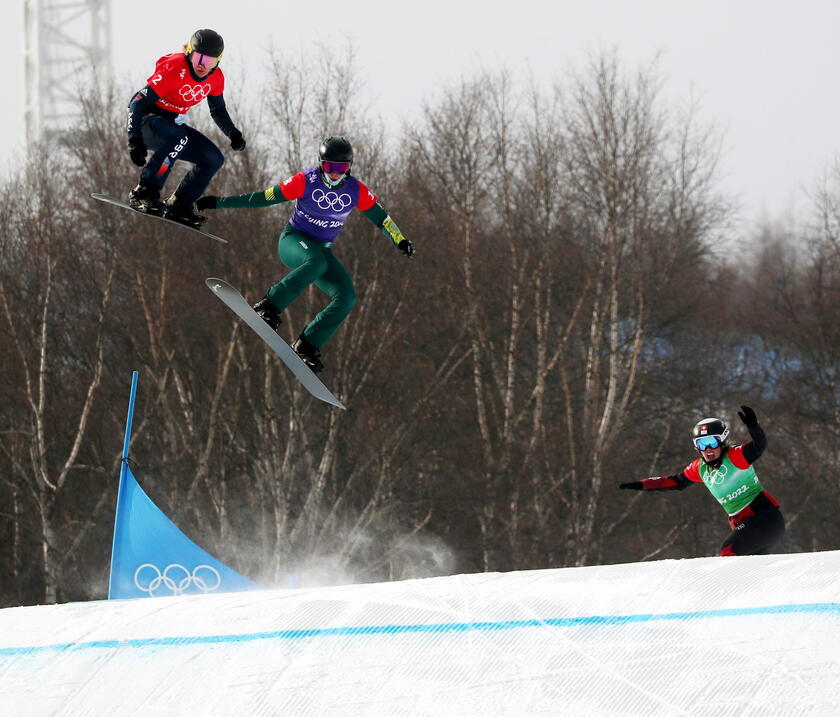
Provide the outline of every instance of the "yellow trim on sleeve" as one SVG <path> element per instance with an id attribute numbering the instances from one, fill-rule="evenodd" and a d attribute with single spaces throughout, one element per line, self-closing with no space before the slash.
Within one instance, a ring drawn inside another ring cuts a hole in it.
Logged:
<path id="1" fill-rule="evenodd" d="M 391 238 L 394 244 L 397 244 L 406 239 L 396 224 L 390 216 L 387 216 L 382 225 L 383 228 Z"/>
<path id="2" fill-rule="evenodd" d="M 264 196 L 267 201 L 275 201 L 275 187 L 273 186 L 265 190 Z"/>

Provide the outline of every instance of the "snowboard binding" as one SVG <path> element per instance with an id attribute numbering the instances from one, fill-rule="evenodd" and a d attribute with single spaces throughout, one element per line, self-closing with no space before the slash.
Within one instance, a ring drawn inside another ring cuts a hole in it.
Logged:
<path id="1" fill-rule="evenodd" d="M 279 313 L 271 301 L 266 296 L 251 307 L 275 332 L 281 323 L 281 318 Z"/>
<path id="2" fill-rule="evenodd" d="M 172 221 L 184 224 L 193 228 L 199 228 L 208 218 L 195 212 L 193 204 L 180 200 L 175 193 L 164 203 L 163 217 Z"/>
<path id="3" fill-rule="evenodd" d="M 164 205 L 160 200 L 160 189 L 156 186 L 142 181 L 129 193 L 128 200 L 129 207 L 139 212 L 155 216 L 164 216 Z"/>
<path id="4" fill-rule="evenodd" d="M 323 370 L 324 366 L 321 360 L 320 350 L 311 344 L 301 335 L 292 345 L 292 349 L 296 352 L 303 362 L 316 374 Z"/>

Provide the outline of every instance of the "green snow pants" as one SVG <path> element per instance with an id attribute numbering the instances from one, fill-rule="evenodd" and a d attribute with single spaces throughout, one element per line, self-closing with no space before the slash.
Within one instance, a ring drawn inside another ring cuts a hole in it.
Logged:
<path id="1" fill-rule="evenodd" d="M 291 304 L 312 282 L 332 300 L 305 328 L 302 335 L 309 343 L 319 349 L 328 341 L 351 311 L 356 302 L 356 295 L 352 280 L 340 261 L 333 254 L 330 243 L 314 239 L 287 224 L 278 240 L 278 254 L 283 264 L 291 270 L 280 282 L 269 289 L 266 295 L 279 312 Z"/>

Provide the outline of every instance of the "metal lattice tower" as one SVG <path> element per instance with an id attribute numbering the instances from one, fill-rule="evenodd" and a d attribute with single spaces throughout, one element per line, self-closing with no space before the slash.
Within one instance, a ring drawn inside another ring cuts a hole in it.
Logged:
<path id="1" fill-rule="evenodd" d="M 105 72 L 110 61 L 110 0 L 24 0 L 24 79 L 25 89 L 24 118 L 27 145 L 37 141 L 49 140 L 68 127 L 80 113 L 77 91 L 86 78 L 92 77 L 95 68 Z"/>

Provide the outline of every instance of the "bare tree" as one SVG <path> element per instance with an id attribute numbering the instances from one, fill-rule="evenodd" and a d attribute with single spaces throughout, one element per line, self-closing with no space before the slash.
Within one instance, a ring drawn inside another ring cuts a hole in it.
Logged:
<path id="1" fill-rule="evenodd" d="M 813 211 L 806 226 L 785 229 L 780 227 L 766 228 L 756 239 L 756 254 L 745 312 L 763 354 L 762 368 L 769 416 L 768 437 L 772 459 L 765 467 L 769 489 L 780 496 L 788 524 L 786 543 L 799 550 L 823 549 L 836 545 L 840 539 L 831 517 L 837 493 L 837 474 L 840 467 L 840 347 L 840 253 L 838 249 L 838 207 L 840 203 L 840 174 L 836 167 L 821 180 L 813 194 Z"/>
<path id="2" fill-rule="evenodd" d="M 46 153 L 32 156 L 4 237 L 5 264 L 0 289 L 0 313 L 11 350 L 9 355 L 20 394 L 22 412 L 17 415 L 17 429 L 10 431 L 12 442 L 1 441 L 20 492 L 35 509 L 38 518 L 37 531 L 45 602 L 55 602 L 60 595 L 63 565 L 79 543 L 66 541 L 59 509 L 61 498 L 73 486 L 102 377 L 105 359 L 105 317 L 110 304 L 115 268 L 114 257 L 107 252 L 80 249 L 73 232 L 66 232 L 77 212 L 66 199 L 50 194 L 48 202 L 41 189 L 49 184 L 56 154 L 51 155 L 52 167 Z M 15 446 L 22 437 L 27 451 L 22 454 Z M 22 275 L 17 268 L 28 266 Z"/>
<path id="3" fill-rule="evenodd" d="M 575 414 L 566 416 L 567 464 L 571 472 L 566 509 L 571 519 L 574 562 L 584 565 L 597 550 L 596 521 L 606 478 L 605 468 L 617 437 L 623 433 L 641 392 L 644 374 L 653 357 L 649 349 L 656 334 L 656 324 L 669 319 L 660 302 L 680 289 L 680 272 L 691 258 L 698 258 L 708 231 L 721 215 L 711 196 L 712 171 L 716 157 L 704 134 L 694 138 L 690 125 L 674 126 L 660 107 L 656 70 L 641 70 L 632 80 L 624 77 L 615 56 L 604 55 L 593 60 L 585 74 L 576 76 L 564 96 L 561 118 L 564 132 L 562 150 L 563 180 L 575 220 L 577 237 L 586 251 L 587 305 L 575 330 L 574 351 L 562 357 L 563 392 L 577 394 L 564 402 Z M 570 369 L 570 362 L 582 361 L 581 375 Z M 573 447 L 586 445 L 584 453 Z"/>

